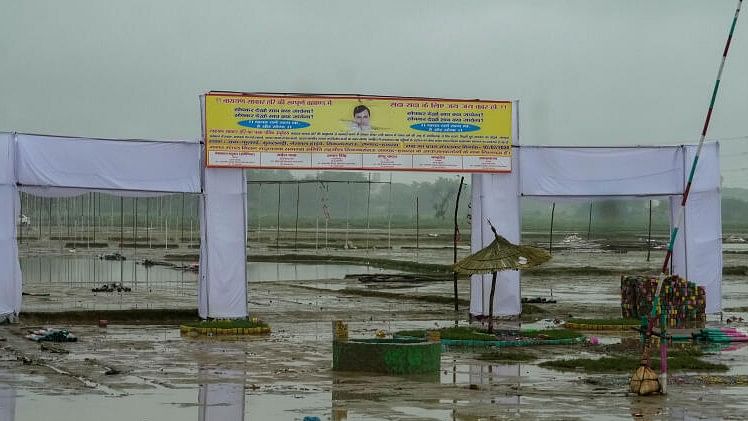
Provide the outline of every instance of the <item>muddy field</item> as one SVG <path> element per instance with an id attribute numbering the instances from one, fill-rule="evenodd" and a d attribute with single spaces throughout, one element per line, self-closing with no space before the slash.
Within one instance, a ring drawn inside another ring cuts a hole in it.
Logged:
<path id="1" fill-rule="evenodd" d="M 627 393 L 628 374 L 562 373 L 538 367 L 539 362 L 570 356 L 601 355 L 595 345 L 532 348 L 539 359 L 530 363 L 497 364 L 476 359 L 482 348 L 444 349 L 439 375 L 424 377 L 397 377 L 332 372 L 331 365 L 332 320 L 347 320 L 352 337 L 374 338 L 375 332 L 467 324 L 467 308 L 415 299 L 422 296 L 451 296 L 452 282 L 367 284 L 343 275 L 353 273 L 395 273 L 399 271 L 358 265 L 302 264 L 283 262 L 282 254 L 300 251 L 277 249 L 275 240 L 250 244 L 250 255 L 278 255 L 280 262 L 249 263 L 249 306 L 251 314 L 270 323 L 273 334 L 254 338 L 181 338 L 176 322 L 162 323 L 156 320 L 136 324 L 112 320 L 107 328 L 98 328 L 95 319 L 76 322 L 56 319 L 45 322 L 43 312 L 67 310 L 92 313 L 108 309 L 190 309 L 196 308 L 195 273 L 171 268 L 141 268 L 133 259 L 160 258 L 171 252 L 159 249 L 125 250 L 128 261 L 104 263 L 93 258 L 103 250 L 67 250 L 53 242 L 33 241 L 21 246 L 25 277 L 24 316 L 19 324 L 0 326 L 0 420 L 177 420 L 287 420 L 315 416 L 325 420 L 634 419 L 744 419 L 748 406 L 743 376 L 748 375 L 748 348 L 737 346 L 709 354 L 706 360 L 730 365 L 728 373 L 701 377 L 702 372 L 675 374 L 667 396 L 641 398 Z M 547 271 L 523 276 L 522 296 L 553 298 L 558 303 L 539 305 L 542 312 L 500 322 L 507 327 L 540 327 L 553 318 L 619 316 L 619 273 L 658 268 L 662 252 L 654 251 L 648 263 L 645 250 L 613 252 L 596 243 L 557 249 Z M 391 248 L 326 250 L 320 247 L 304 253 L 376 257 L 430 263 L 451 263 L 452 253 L 442 242 L 425 242 L 416 250 L 404 239 Z M 743 275 L 726 275 L 722 284 L 725 315 L 748 318 L 748 289 Z M 23 337 L 29 330 L 44 326 L 69 328 L 80 340 L 59 345 L 67 354 L 40 349 L 40 345 Z M 90 288 L 111 280 L 132 287 L 130 292 L 92 293 Z M 633 333 L 594 334 L 602 345 L 619 342 Z M 725 266 L 746 265 L 743 253 L 725 254 Z M 552 272 L 564 267 L 586 268 L 591 274 Z M 460 281 L 460 299 L 469 298 L 468 282 Z M 399 294 L 373 297 L 371 291 Z M 710 316 L 711 324 L 719 324 L 719 316 Z"/>

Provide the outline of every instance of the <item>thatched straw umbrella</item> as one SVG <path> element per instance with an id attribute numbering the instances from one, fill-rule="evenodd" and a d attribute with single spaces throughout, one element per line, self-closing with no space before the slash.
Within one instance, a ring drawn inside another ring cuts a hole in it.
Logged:
<path id="1" fill-rule="evenodd" d="M 494 226 L 488 221 L 496 239 L 485 248 L 461 260 L 453 265 L 453 271 L 462 275 L 468 275 L 492 273 L 492 281 L 489 302 L 489 317 L 488 332 L 493 333 L 493 311 L 495 288 L 498 271 L 507 270 L 516 270 L 529 268 L 537 266 L 549 260 L 552 256 L 546 251 L 536 247 L 513 244 L 498 234 Z"/>

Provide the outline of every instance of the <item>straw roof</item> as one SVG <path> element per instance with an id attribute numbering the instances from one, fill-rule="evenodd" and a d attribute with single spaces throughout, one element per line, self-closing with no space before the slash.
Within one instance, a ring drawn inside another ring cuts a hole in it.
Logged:
<path id="1" fill-rule="evenodd" d="M 492 243 L 483 249 L 461 260 L 453 265 L 453 271 L 462 275 L 485 274 L 505 270 L 516 270 L 529 268 L 537 266 L 549 260 L 551 256 L 548 252 L 542 249 L 530 246 L 518 245 L 513 244 L 501 236 L 495 233 L 496 238 Z"/>

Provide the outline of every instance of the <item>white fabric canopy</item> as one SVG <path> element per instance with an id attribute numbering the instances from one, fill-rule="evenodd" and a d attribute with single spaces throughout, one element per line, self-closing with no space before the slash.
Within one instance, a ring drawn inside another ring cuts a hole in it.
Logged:
<path id="1" fill-rule="evenodd" d="M 164 192 L 200 192 L 200 171 L 201 145 L 197 143 L 88 139 L 18 134 L 17 139 L 17 183 L 27 186 L 66 187 L 92 189 Z"/>
<path id="2" fill-rule="evenodd" d="M 518 161 L 511 174 L 473 175 L 473 234 L 481 235 L 479 228 L 485 225 L 485 218 L 491 211 L 492 221 L 514 221 L 519 208 L 519 197 L 523 196 L 558 201 L 634 197 L 671 197 L 672 218 L 676 217 L 696 149 L 692 144 L 687 146 L 598 148 L 582 147 L 550 147 L 534 146 L 513 148 L 513 154 Z M 707 313 L 715 313 L 721 310 L 721 278 L 722 264 L 719 148 L 717 143 L 707 143 L 703 147 L 689 198 L 673 256 L 673 272 L 705 287 L 707 298 Z M 513 300 L 520 295 L 519 283 L 498 282 L 495 303 L 499 314 L 519 314 L 519 307 L 506 305 L 505 299 Z M 473 280 L 471 291 L 471 314 L 488 314 L 487 299 L 490 283 L 483 282 L 482 288 Z M 484 239 L 472 243 L 473 253 L 489 244 L 492 238 Z M 510 230 L 506 236 L 512 243 L 519 240 Z M 498 223 L 500 233 L 505 234 L 503 223 Z"/>
<path id="3" fill-rule="evenodd" d="M 553 147 L 523 146 L 521 150 L 521 195 L 547 197 L 567 200 L 577 198 L 629 196 L 664 196 L 682 193 L 683 160 L 682 149 L 678 147 L 642 147 L 638 148 L 622 147 L 589 148 L 579 147 Z"/>

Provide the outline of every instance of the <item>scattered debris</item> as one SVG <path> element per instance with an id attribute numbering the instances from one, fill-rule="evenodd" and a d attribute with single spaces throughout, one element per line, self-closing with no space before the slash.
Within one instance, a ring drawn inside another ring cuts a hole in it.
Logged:
<path id="1" fill-rule="evenodd" d="M 408 283 L 444 282 L 453 280 L 452 274 L 434 275 L 418 274 L 416 275 L 399 273 L 397 274 L 351 274 L 345 275 L 345 279 L 349 279 L 354 278 L 361 282 L 366 283 L 401 282 Z"/>
<path id="2" fill-rule="evenodd" d="M 103 260 L 122 261 L 126 260 L 126 257 L 118 252 L 114 252 L 114 253 L 101 254 L 97 256 L 99 259 Z"/>
<path id="3" fill-rule="evenodd" d="M 175 265 L 174 264 L 167 262 L 148 259 L 146 258 L 139 262 L 138 263 L 146 267 L 157 266 L 163 266 L 172 267 Z"/>
<path id="4" fill-rule="evenodd" d="M 121 371 L 115 368 L 111 367 L 104 367 L 105 370 L 104 374 L 107 375 L 116 375 L 121 374 Z"/>
<path id="5" fill-rule="evenodd" d="M 65 329 L 45 328 L 47 329 L 39 329 L 34 331 L 30 331 L 29 334 L 25 335 L 25 338 L 38 342 L 44 341 L 59 342 L 73 342 L 77 341 L 77 337 Z"/>
<path id="6" fill-rule="evenodd" d="M 69 351 L 62 347 L 58 345 L 56 345 L 49 343 L 40 343 L 40 350 L 59 354 L 67 354 L 70 352 Z"/>
<path id="7" fill-rule="evenodd" d="M 185 271 L 194 272 L 196 273 L 199 272 L 199 263 L 191 263 L 193 264 L 182 265 L 178 265 L 172 266 L 173 268 Z"/>
<path id="8" fill-rule="evenodd" d="M 557 303 L 557 301 L 553 299 L 548 299 L 540 297 L 531 298 L 523 297 L 522 299 L 522 303 L 541 304 L 553 304 Z"/>
<path id="9" fill-rule="evenodd" d="M 101 287 L 96 288 L 92 288 L 91 292 L 131 292 L 131 288 L 127 287 L 120 283 L 111 283 L 107 284 L 103 284 Z"/>

